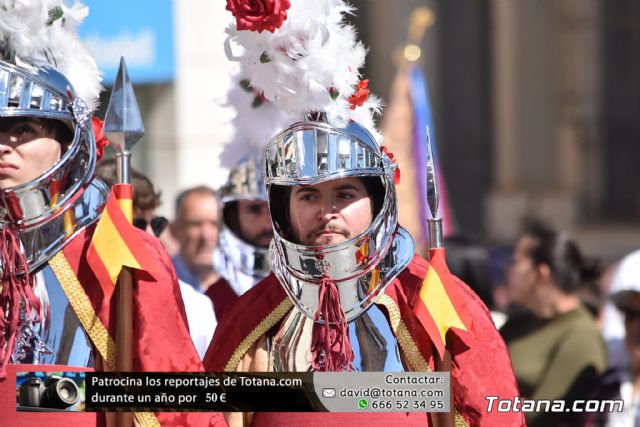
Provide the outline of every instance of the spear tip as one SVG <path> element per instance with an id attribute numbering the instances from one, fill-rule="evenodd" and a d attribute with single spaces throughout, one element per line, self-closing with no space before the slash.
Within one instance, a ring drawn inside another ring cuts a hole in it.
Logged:
<path id="1" fill-rule="evenodd" d="M 120 151 L 130 151 L 137 141 L 143 136 L 145 132 L 135 95 L 128 73 L 124 57 L 121 57 L 120 64 L 114 84 L 106 113 L 104 125 L 104 134 L 115 147 Z"/>

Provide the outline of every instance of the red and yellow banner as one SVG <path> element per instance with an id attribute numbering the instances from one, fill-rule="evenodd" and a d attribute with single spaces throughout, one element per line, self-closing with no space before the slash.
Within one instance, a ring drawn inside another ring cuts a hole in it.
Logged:
<path id="1" fill-rule="evenodd" d="M 446 264 L 444 248 L 430 249 L 430 265 L 420 289 L 419 297 L 413 310 L 418 319 L 429 335 L 441 357 L 443 356 L 446 344 L 446 335 L 449 329 L 453 328 L 468 331 L 471 325 L 471 318 L 467 316 L 462 297 Z"/>
<path id="2" fill-rule="evenodd" d="M 126 184 L 118 184 L 113 187 L 105 208 L 97 225 L 87 252 L 87 261 L 100 283 L 106 298 L 110 297 L 116 284 L 119 274 L 123 267 L 128 267 L 145 271 L 153 276 L 154 262 L 148 254 L 144 245 L 136 234 L 136 230 L 131 223 L 130 218 L 132 214 L 132 193 L 131 186 Z"/>

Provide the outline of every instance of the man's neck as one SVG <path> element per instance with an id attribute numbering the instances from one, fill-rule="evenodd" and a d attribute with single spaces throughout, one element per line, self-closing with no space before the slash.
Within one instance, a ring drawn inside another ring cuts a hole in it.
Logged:
<path id="1" fill-rule="evenodd" d="M 200 292 L 204 292 L 206 288 L 217 280 L 219 276 L 212 265 L 200 266 L 195 266 L 187 264 L 184 257 L 180 254 L 174 259 L 174 262 L 178 276 L 182 281 L 190 285 Z"/>
<path id="2" fill-rule="evenodd" d="M 202 269 L 198 271 L 194 271 L 194 273 L 198 279 L 200 284 L 200 291 L 203 292 L 210 286 L 218 280 L 220 276 L 212 267 L 210 268 Z"/>

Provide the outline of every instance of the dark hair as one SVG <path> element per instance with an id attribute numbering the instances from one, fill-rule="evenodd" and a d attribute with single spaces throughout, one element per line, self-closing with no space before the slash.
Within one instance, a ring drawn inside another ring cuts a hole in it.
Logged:
<path id="1" fill-rule="evenodd" d="M 146 176 L 134 169 L 131 169 L 131 183 L 133 187 L 133 207 L 143 210 L 148 210 L 157 208 L 161 203 L 161 191 L 156 191 L 151 181 Z M 117 167 L 115 158 L 101 160 L 96 167 L 95 175 L 106 184 L 111 187 L 118 183 L 117 174 Z"/>
<path id="2" fill-rule="evenodd" d="M 241 235 L 240 231 L 239 212 L 239 204 L 237 200 L 226 202 L 223 207 L 223 220 L 225 225 L 237 236 Z"/>
<path id="3" fill-rule="evenodd" d="M 191 195 L 207 195 L 213 197 L 218 202 L 218 196 L 215 190 L 207 186 L 201 185 L 194 187 L 190 188 L 183 191 L 176 197 L 175 204 L 175 219 L 177 220 L 181 217 L 182 213 L 183 205 L 186 198 Z"/>
<path id="4" fill-rule="evenodd" d="M 46 119 L 40 119 L 43 123 L 46 128 L 50 129 L 54 136 L 57 141 L 62 144 L 65 150 L 68 148 L 69 144 L 73 141 L 74 133 L 66 123 L 58 120 Z"/>
<path id="5" fill-rule="evenodd" d="M 529 254 L 536 265 L 544 264 L 548 265 L 557 287 L 567 293 L 577 293 L 581 288 L 592 286 L 597 281 L 601 274 L 601 266 L 599 260 L 585 258 L 576 243 L 565 233 L 559 232 L 547 225 L 540 222 L 532 222 L 525 226 L 524 235 L 532 237 L 534 242 L 530 249 Z"/>
<path id="6" fill-rule="evenodd" d="M 271 201 L 270 208 L 270 212 L 272 220 L 278 233 L 288 240 L 292 239 L 290 227 L 290 220 L 289 203 L 292 190 L 293 187 L 289 186 L 275 185 L 271 185 L 269 196 Z M 381 210 L 384 202 L 385 194 L 384 187 L 380 178 L 376 177 L 358 177 L 363 184 L 371 201 L 373 218 L 375 218 Z"/>

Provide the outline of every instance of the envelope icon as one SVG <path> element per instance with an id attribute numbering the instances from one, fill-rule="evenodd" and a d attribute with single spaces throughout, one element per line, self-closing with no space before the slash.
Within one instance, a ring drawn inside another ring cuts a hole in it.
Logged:
<path id="1" fill-rule="evenodd" d="M 334 388 L 324 388 L 322 392 L 323 397 L 328 398 L 334 398 L 336 395 L 336 389 Z"/>

